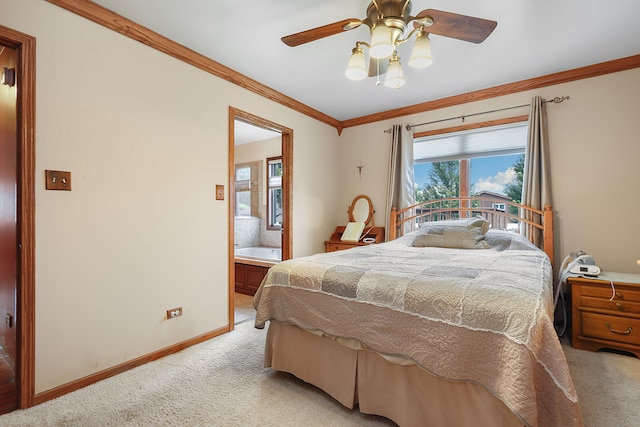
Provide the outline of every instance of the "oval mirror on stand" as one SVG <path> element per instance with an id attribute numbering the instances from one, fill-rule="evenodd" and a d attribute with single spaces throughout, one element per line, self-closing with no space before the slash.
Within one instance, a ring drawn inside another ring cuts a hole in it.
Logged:
<path id="1" fill-rule="evenodd" d="M 348 209 L 349 224 L 337 226 L 335 232 L 331 235 L 330 239 L 325 241 L 325 248 L 326 252 L 330 252 L 348 249 L 358 246 L 363 246 L 382 243 L 385 241 L 385 231 L 384 227 L 375 227 L 374 218 L 375 211 L 370 198 L 364 195 L 359 195 L 354 198 Z M 363 229 L 361 224 L 365 224 Z M 360 224 L 351 224 L 353 223 L 362 223 Z"/>
<path id="2" fill-rule="evenodd" d="M 365 195 L 360 195 L 355 197 L 348 211 L 349 217 L 349 222 L 363 222 L 367 227 L 371 222 L 371 226 L 374 226 L 374 219 L 373 215 L 375 211 L 374 211 L 372 203 L 369 197 Z"/>

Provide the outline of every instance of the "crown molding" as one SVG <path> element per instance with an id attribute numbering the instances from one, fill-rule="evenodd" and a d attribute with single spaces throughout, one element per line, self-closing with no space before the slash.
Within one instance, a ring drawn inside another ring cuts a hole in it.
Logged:
<path id="1" fill-rule="evenodd" d="M 60 7 L 137 41 L 186 63 L 230 82 L 245 89 L 334 127 L 341 129 L 341 122 L 329 116 L 275 90 L 229 68 L 215 61 L 126 18 L 89 0 L 46 0 L 50 3 Z"/>
<path id="2" fill-rule="evenodd" d="M 405 116 L 482 100 L 569 82 L 640 67 L 640 54 L 629 57 L 605 62 L 570 70 L 497 86 L 454 96 L 369 115 L 342 121 L 342 127 L 346 128 Z"/>
<path id="3" fill-rule="evenodd" d="M 492 87 L 449 97 L 373 114 L 340 121 L 279 92 L 167 38 L 111 11 L 89 0 L 46 0 L 49 2 L 153 48 L 275 102 L 336 128 L 339 134 L 346 128 L 357 126 L 477 101 L 569 82 L 640 67 L 640 54 L 623 58 L 525 80 Z"/>

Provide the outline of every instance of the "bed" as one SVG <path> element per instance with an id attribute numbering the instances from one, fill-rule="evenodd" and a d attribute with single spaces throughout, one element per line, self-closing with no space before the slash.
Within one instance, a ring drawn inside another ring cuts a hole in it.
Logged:
<path id="1" fill-rule="evenodd" d="M 541 232 L 540 242 L 551 242 L 551 208 L 540 211 L 519 205 L 498 210 L 487 201 L 474 198 L 457 198 L 392 212 L 392 241 L 285 261 L 271 268 L 255 296 L 256 328 L 268 327 L 265 349 L 265 366 L 292 374 L 320 388 L 347 407 L 386 417 L 402 426 L 581 426 L 582 422 L 575 391 L 566 360 L 553 326 L 551 246 L 542 250 L 518 232 L 503 230 L 514 227 Z"/>

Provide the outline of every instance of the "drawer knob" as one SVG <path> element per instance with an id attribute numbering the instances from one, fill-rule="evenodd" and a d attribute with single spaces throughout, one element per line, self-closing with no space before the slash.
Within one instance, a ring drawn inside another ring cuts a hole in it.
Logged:
<path id="1" fill-rule="evenodd" d="M 613 333 L 623 335 L 628 335 L 631 333 L 632 329 L 632 327 L 628 327 L 626 331 L 621 331 L 613 329 L 609 323 L 605 323 L 606 327 Z"/>
<path id="2" fill-rule="evenodd" d="M 622 303 L 616 302 L 615 305 L 616 306 L 618 310 L 624 310 L 624 305 Z"/>
<path id="3" fill-rule="evenodd" d="M 624 299 L 623 294 L 618 291 L 615 291 L 615 296 L 620 299 Z"/>

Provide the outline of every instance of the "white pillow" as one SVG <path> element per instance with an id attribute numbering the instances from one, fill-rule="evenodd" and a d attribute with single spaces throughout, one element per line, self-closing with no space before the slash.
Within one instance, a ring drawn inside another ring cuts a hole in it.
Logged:
<path id="1" fill-rule="evenodd" d="M 492 249 L 499 251 L 508 250 L 541 250 L 536 246 L 527 239 L 527 238 L 520 234 L 512 231 L 498 230 L 494 230 L 492 229 L 487 232 L 485 236 L 485 241 L 490 245 Z"/>
<path id="2" fill-rule="evenodd" d="M 437 247 L 471 249 L 489 249 L 490 247 L 484 239 L 485 235 L 489 229 L 489 224 L 487 220 L 481 217 L 475 217 L 452 220 L 448 220 L 429 222 L 422 225 L 417 235 L 413 241 L 411 246 L 418 247 Z"/>

